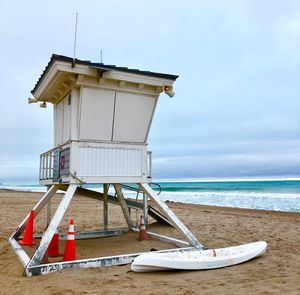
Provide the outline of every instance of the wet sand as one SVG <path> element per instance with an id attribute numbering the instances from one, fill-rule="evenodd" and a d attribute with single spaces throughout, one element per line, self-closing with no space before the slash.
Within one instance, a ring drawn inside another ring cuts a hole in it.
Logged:
<path id="1" fill-rule="evenodd" d="M 23 268 L 21 264 L 8 243 L 8 238 L 40 198 L 42 193 L 17 192 L 6 190 L 0 190 L 1 209 L 0 207 L 0 259 L 1 263 L 0 276 L 0 294 L 300 294 L 300 214 L 268 211 L 227 208 L 177 203 L 168 203 L 174 212 L 206 247 L 215 248 L 237 245 L 261 240 L 265 240 L 268 244 L 268 251 L 261 257 L 240 265 L 221 269 L 204 271 L 186 271 L 147 273 L 134 273 L 130 271 L 130 265 L 99 268 L 65 270 L 47 275 L 28 278 L 23 276 Z M 131 232 L 116 237 L 76 241 L 77 259 L 144 251 L 148 251 L 152 248 L 160 249 L 169 248 L 174 248 L 174 245 L 153 241 L 138 242 L 136 233 Z M 69 219 L 74 218 L 76 231 L 103 229 L 102 216 L 102 202 L 82 197 L 75 196 L 59 228 L 61 234 L 67 233 Z M 126 223 L 118 206 L 109 204 L 109 229 L 126 227 Z M 183 238 L 176 230 L 168 226 L 155 223 L 151 219 L 150 230 L 159 233 L 178 238 Z M 44 208 L 36 218 L 34 226 L 34 233 L 42 233 L 45 228 L 46 220 L 46 212 Z M 54 211 L 62 195 L 57 194 L 52 201 L 52 211 Z M 26 247 L 26 251 L 31 254 L 35 248 Z M 60 241 L 61 253 L 64 248 L 64 242 Z M 136 212 L 131 212 L 134 217 Z"/>

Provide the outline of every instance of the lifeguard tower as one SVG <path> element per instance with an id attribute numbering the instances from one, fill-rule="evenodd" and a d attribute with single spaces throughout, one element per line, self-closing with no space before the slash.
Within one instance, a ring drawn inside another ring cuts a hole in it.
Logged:
<path id="1" fill-rule="evenodd" d="M 172 84 L 178 76 L 126 68 L 80 60 L 58 55 L 52 55 L 51 59 L 32 91 L 33 98 L 29 98 L 29 103 L 40 103 L 40 107 L 46 107 L 48 102 L 54 105 L 54 148 L 40 155 L 39 183 L 47 186 L 48 190 L 33 209 L 35 218 L 44 206 L 50 207 L 50 200 L 58 190 L 64 190 L 65 193 L 53 216 L 47 211 L 47 228 L 31 259 L 19 244 L 18 240 L 25 228 L 29 215 L 23 221 L 10 238 L 10 243 L 24 266 L 27 275 L 45 274 L 53 271 L 75 267 L 93 267 L 131 263 L 138 253 L 108 257 L 103 257 L 46 264 L 41 264 L 41 260 L 75 193 L 81 195 L 96 198 L 103 201 L 103 219 L 104 227 L 103 231 L 77 234 L 75 238 L 94 238 L 124 233 L 120 231 L 107 230 L 108 215 L 107 202 L 120 204 L 129 230 L 139 231 L 133 224 L 130 212 L 131 207 L 142 210 L 147 222 L 149 214 L 158 220 L 164 220 L 179 229 L 186 241 L 172 238 L 149 232 L 152 238 L 174 243 L 183 249 L 181 251 L 203 247 L 195 237 L 156 194 L 149 184 L 151 180 L 151 152 L 147 150 L 147 140 L 159 95 L 164 92 L 170 96 L 174 96 Z M 132 202 L 124 197 L 122 187 L 128 183 L 135 184 L 144 195 L 142 205 Z M 103 184 L 103 194 L 80 187 L 85 184 Z M 114 187 L 115 197 L 108 194 L 109 186 Z M 152 200 L 157 209 L 148 206 L 148 199 Z"/>

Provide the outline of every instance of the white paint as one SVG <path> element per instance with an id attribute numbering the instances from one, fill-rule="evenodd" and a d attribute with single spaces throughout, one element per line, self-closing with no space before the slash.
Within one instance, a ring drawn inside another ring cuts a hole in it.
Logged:
<path id="1" fill-rule="evenodd" d="M 143 171 L 142 167 L 142 163 L 143 157 L 142 149 L 132 148 L 124 148 L 118 147 L 114 148 L 110 147 L 79 147 L 79 159 L 80 157 L 79 169 L 76 174 L 81 177 L 88 176 L 118 176 L 122 177 L 127 176 L 142 176 Z"/>
<path id="2" fill-rule="evenodd" d="M 146 142 L 147 133 L 150 126 L 153 111 L 155 106 L 156 98 L 153 96 L 133 94 L 134 93 L 116 92 L 116 99 L 115 112 L 114 125 L 113 140 L 117 141 L 138 142 Z"/>
<path id="3" fill-rule="evenodd" d="M 54 140 L 55 146 L 57 146 L 63 143 L 63 106 L 63 102 L 57 103 L 59 104 L 54 105 Z"/>
<path id="4" fill-rule="evenodd" d="M 71 99 L 68 94 L 63 100 L 63 137 L 62 139 L 63 143 L 66 142 L 71 139 Z"/>
<path id="5" fill-rule="evenodd" d="M 111 140 L 112 136 L 113 117 L 114 105 L 114 99 L 115 93 L 114 91 L 97 89 L 91 88 L 83 87 L 81 93 L 80 116 L 79 122 L 80 126 L 79 138 L 86 140 Z"/>
<path id="6" fill-rule="evenodd" d="M 50 243 L 56 230 L 60 223 L 68 207 L 71 200 L 75 193 L 77 186 L 77 185 L 70 184 L 68 188 L 59 205 L 58 206 L 46 231 L 42 238 L 38 247 L 34 253 L 30 261 L 29 266 L 32 266 L 37 265 L 41 262 L 42 258 L 47 250 Z M 57 190 L 58 186 L 54 186 L 53 190 Z"/>
<path id="7" fill-rule="evenodd" d="M 194 251 L 186 253 L 157 253 L 153 252 L 144 254 L 137 257 L 133 262 L 131 266 L 131 270 L 138 272 L 145 272 L 167 270 L 177 269 L 188 270 L 194 270 L 215 269 L 234 265 L 245 262 L 258 256 L 264 254 L 267 248 L 267 242 L 261 241 L 233 247 L 198 251 Z"/>
<path id="8" fill-rule="evenodd" d="M 69 105 L 69 98 L 68 100 L 69 95 L 68 94 L 65 98 L 58 103 L 59 104 L 54 105 L 54 138 L 55 146 L 61 145 L 71 139 L 71 104 Z M 72 98 L 71 100 L 70 102 L 72 102 Z"/>
<path id="9" fill-rule="evenodd" d="M 179 230 L 190 244 L 196 248 L 201 249 L 203 249 L 203 246 L 192 233 L 178 218 L 173 212 L 165 203 L 161 201 L 153 190 L 149 185 L 150 184 L 142 183 L 138 183 L 139 188 L 145 193 L 146 193 L 153 202 L 157 205 L 160 210 L 166 217 L 170 222 L 172 224 Z"/>

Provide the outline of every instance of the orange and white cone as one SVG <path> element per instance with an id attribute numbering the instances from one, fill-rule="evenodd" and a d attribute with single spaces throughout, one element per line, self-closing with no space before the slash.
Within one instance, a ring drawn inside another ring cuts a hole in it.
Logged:
<path id="1" fill-rule="evenodd" d="M 148 236 L 146 229 L 143 215 L 141 215 L 140 220 L 140 226 L 139 237 L 139 241 L 150 240 L 152 239 Z"/>
<path id="2" fill-rule="evenodd" d="M 34 214 L 34 210 L 31 210 L 30 213 L 29 217 L 27 221 L 26 227 L 23 238 L 19 243 L 23 245 L 35 245 L 35 242 L 33 238 L 33 226 Z"/>
<path id="3" fill-rule="evenodd" d="M 62 256 L 59 252 L 59 240 L 58 229 L 56 229 L 55 234 L 54 234 L 52 239 L 48 247 L 48 256 L 51 257 L 57 257 Z"/>
<path id="4" fill-rule="evenodd" d="M 63 261 L 69 261 L 76 260 L 75 240 L 74 224 L 74 220 L 72 219 L 71 218 L 70 222 L 68 234 L 65 247 L 63 258 Z"/>

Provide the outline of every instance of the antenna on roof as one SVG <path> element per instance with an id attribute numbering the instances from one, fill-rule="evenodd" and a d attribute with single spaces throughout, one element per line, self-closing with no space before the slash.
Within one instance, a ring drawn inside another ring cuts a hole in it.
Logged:
<path id="1" fill-rule="evenodd" d="M 100 62 L 103 63 L 102 58 L 102 49 L 100 49 Z"/>
<path id="2" fill-rule="evenodd" d="M 72 67 L 75 67 L 75 63 L 76 49 L 77 33 L 77 29 L 78 17 L 78 13 L 76 13 L 76 17 L 75 28 L 74 45 L 73 58 Z"/>

